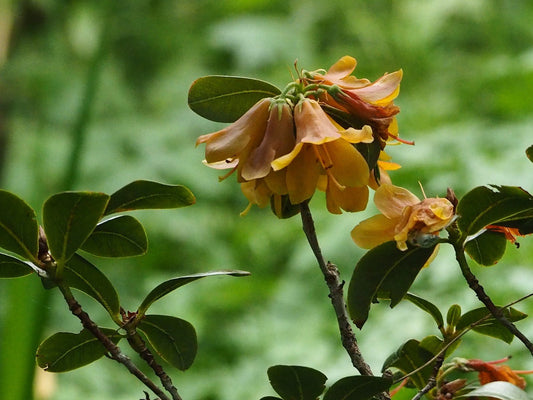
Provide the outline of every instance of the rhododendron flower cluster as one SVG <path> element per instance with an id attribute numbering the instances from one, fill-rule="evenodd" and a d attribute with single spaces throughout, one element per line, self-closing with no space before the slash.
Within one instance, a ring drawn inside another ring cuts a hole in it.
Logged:
<path id="1" fill-rule="evenodd" d="M 398 94 L 402 74 L 401 70 L 384 76 L 373 83 L 365 79 L 358 79 L 351 75 L 356 65 L 355 59 L 347 56 L 342 58 L 325 73 L 302 71 L 298 80 L 290 83 L 280 95 L 261 99 L 231 125 L 219 131 L 199 137 L 196 144 L 206 143 L 205 161 L 208 166 L 219 169 L 231 169 L 222 179 L 235 172 L 244 194 L 249 201 L 249 207 L 253 204 L 263 207 L 271 204 L 276 215 L 283 217 L 281 206 L 286 199 L 292 205 L 297 205 L 310 199 L 317 189 L 325 192 L 327 208 L 330 212 L 338 214 L 343 211 L 360 211 L 366 207 L 369 194 L 368 185 L 375 189 L 381 181 L 390 182 L 386 171 L 400 167 L 389 162 L 389 157 L 382 151 L 387 141 L 397 138 L 397 124 L 394 116 L 400 111 L 392 102 Z M 373 157 L 368 156 L 368 147 L 362 153 L 358 146 L 368 146 L 373 143 L 378 144 L 373 149 Z"/>

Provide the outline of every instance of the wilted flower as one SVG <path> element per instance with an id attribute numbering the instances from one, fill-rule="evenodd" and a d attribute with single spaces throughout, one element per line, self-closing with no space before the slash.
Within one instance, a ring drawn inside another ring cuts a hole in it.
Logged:
<path id="1" fill-rule="evenodd" d="M 421 246 L 432 245 L 438 236 L 439 232 L 453 220 L 454 214 L 454 207 L 446 198 L 427 198 L 421 201 L 413 194 L 406 189 L 389 184 L 383 184 L 375 191 L 374 201 L 377 207 L 382 213 L 361 222 L 351 232 L 352 238 L 358 246 L 369 249 L 385 242 L 395 240 L 399 250 L 407 250 L 407 241 Z"/>
<path id="2" fill-rule="evenodd" d="M 357 63 L 356 58 L 345 56 L 338 61 L 324 74 L 316 72 L 310 73 L 312 81 L 325 85 L 335 85 L 339 90 L 329 90 L 320 96 L 320 101 L 331 107 L 352 114 L 352 126 L 359 127 L 366 125 L 371 125 L 375 135 L 381 139 L 382 149 L 385 145 L 385 141 L 391 138 L 398 140 L 398 130 L 395 115 L 399 112 L 399 108 L 393 104 L 394 99 L 398 96 L 400 83 L 403 75 L 402 70 L 386 74 L 374 82 L 364 79 L 359 79 L 350 74 L 355 70 Z M 358 121 L 360 126 L 353 126 L 353 120 Z"/>
<path id="3" fill-rule="evenodd" d="M 525 380 L 518 374 L 528 374 L 533 373 L 533 371 L 519 371 L 513 370 L 507 365 L 495 365 L 507 360 L 507 358 L 500 360 L 487 362 L 477 359 L 468 360 L 460 366 L 469 370 L 477 371 L 479 380 L 482 385 L 495 381 L 505 381 L 510 383 L 524 390 L 526 384 Z"/>
<path id="4" fill-rule="evenodd" d="M 369 126 L 364 126 L 360 131 L 353 128 L 345 129 L 333 121 L 322 109 L 317 101 L 305 97 L 294 107 L 294 119 L 296 130 L 296 144 L 291 152 L 274 160 L 271 165 L 276 172 L 286 170 L 286 181 L 289 198 L 292 204 L 298 204 L 310 198 L 318 187 L 326 192 L 327 206 L 329 211 L 333 213 L 341 213 L 341 208 L 347 211 L 358 211 L 365 208 L 368 198 L 369 167 L 362 155 L 358 152 L 352 144 L 361 142 L 368 143 L 373 141 L 372 133 Z"/>

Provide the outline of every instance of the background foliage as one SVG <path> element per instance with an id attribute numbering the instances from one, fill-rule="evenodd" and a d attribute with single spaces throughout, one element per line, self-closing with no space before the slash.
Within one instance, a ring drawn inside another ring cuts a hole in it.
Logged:
<path id="1" fill-rule="evenodd" d="M 417 180 L 422 183 L 428 196 L 443 195 L 449 185 L 460 196 L 473 187 L 487 183 L 521 185 L 531 181 L 531 167 L 523 152 L 531 144 L 533 72 L 533 5 L 526 0 L 374 1 L 269 1 L 229 0 L 105 2 L 0 1 L 0 187 L 16 193 L 37 209 L 49 195 L 60 190 L 77 189 L 111 192 L 135 179 L 147 179 L 188 186 L 197 197 L 197 205 L 183 210 L 145 211 L 137 214 L 148 231 L 149 255 L 122 261 L 98 261 L 132 309 L 156 283 L 174 276 L 222 268 L 251 270 L 252 277 L 236 280 L 214 278 L 183 289 L 180 296 L 171 296 L 154 306 L 154 312 L 168 313 L 192 322 L 199 331 L 199 356 L 190 371 L 173 373 L 184 399 L 256 398 L 271 393 L 265 369 L 274 364 L 303 364 L 326 372 L 331 381 L 353 372 L 341 346 L 326 289 L 302 234 L 298 218 L 279 221 L 267 210 L 254 209 L 243 219 L 238 214 L 247 204 L 234 182 L 217 183 L 217 172 L 202 166 L 203 150 L 194 148 L 195 137 L 222 127 L 194 115 L 185 104 L 191 81 L 208 73 L 251 76 L 283 86 L 293 73 L 294 59 L 305 69 L 325 68 L 347 53 L 358 58 L 357 76 L 377 79 L 384 71 L 405 70 L 401 93 L 397 101 L 401 137 L 416 141 L 416 146 L 389 149 L 394 160 L 405 166 L 393 175 L 393 181 L 419 195 Z M 59 293 L 46 294 L 34 279 L 0 280 L 0 388 L 14 400 L 30 398 L 36 344 L 46 335 L 59 330 L 79 331 L 78 321 L 67 317 Z M 111 362 L 102 361 L 69 374 L 40 376 L 36 385 L 42 399 L 62 400 L 71 398 L 130 399 L 143 389 Z M 427 334 L 433 322 L 410 304 L 401 304 L 391 313 L 385 303 L 375 307 L 358 340 L 367 359 L 377 371 L 387 355 L 406 339 Z M 520 249 L 510 249 L 497 267 L 474 269 L 496 303 L 505 303 L 531 291 L 533 245 L 522 239 Z M 358 221 L 376 212 L 371 205 L 365 213 L 340 216 L 325 215 L 322 196 L 316 196 L 311 205 L 325 256 L 337 264 L 346 280 L 362 252 L 352 243 L 348 232 Z M 479 305 L 473 294 L 465 288 L 457 266 L 446 262 L 453 256 L 442 250 L 436 262 L 418 278 L 413 291 L 446 308 L 458 302 L 465 310 Z M 531 370 L 531 360 L 518 341 L 508 346 L 498 341 L 472 341 L 464 357 L 495 359 L 512 353 L 512 367 Z M 80 300 L 96 319 L 105 317 L 96 303 L 80 294 Z M 533 326 L 519 326 L 528 337 L 533 336 Z M 517 307 L 531 314 L 533 306 L 528 302 Z"/>

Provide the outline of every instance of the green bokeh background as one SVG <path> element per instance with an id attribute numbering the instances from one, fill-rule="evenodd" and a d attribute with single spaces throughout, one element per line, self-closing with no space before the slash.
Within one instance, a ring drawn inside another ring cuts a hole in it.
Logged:
<path id="1" fill-rule="evenodd" d="M 523 152 L 533 141 L 533 3 L 526 0 L 434 0 L 320 1 L 316 0 L 138 1 L 0 1 L 0 186 L 23 197 L 40 213 L 41 204 L 50 194 L 67 189 L 111 192 L 137 178 L 186 185 L 197 195 L 197 204 L 187 209 L 137 212 L 146 228 L 151 246 L 145 257 L 122 260 L 93 260 L 116 284 L 124 307 L 135 310 L 146 293 L 159 282 L 180 275 L 222 268 L 244 269 L 253 272 L 249 278 L 214 277 L 190 284 L 153 306 L 152 313 L 166 313 L 186 319 L 197 328 L 200 348 L 197 360 L 188 372 L 170 371 L 185 400 L 252 399 L 271 394 L 265 369 L 274 364 L 299 364 L 322 370 L 330 382 L 355 373 L 339 342 L 336 324 L 323 280 L 304 238 L 298 217 L 279 221 L 267 210 L 253 209 L 245 218 L 238 215 L 248 205 L 233 177 L 217 183 L 219 172 L 202 166 L 203 148 L 194 148 L 195 137 L 224 126 L 201 119 L 187 108 L 187 90 L 196 77 L 211 74 L 243 75 L 266 80 L 282 87 L 293 78 L 295 59 L 301 69 L 326 68 L 346 53 L 359 59 L 356 76 L 373 79 L 403 67 L 404 75 L 398 103 L 401 137 L 417 142 L 415 146 L 390 147 L 389 154 L 404 167 L 392 174 L 393 181 L 421 196 L 419 180 L 428 196 L 443 195 L 451 186 L 459 197 L 474 186 L 488 183 L 518 185 L 530 190 L 533 167 Z M 34 277 L 0 281 L 0 387 L 5 399 L 31 400 L 35 347 L 44 337 L 57 331 L 79 331 L 79 323 L 68 312 L 58 293 L 46 293 Z M 83 398 L 126 400 L 143 397 L 144 387 L 112 361 L 104 359 L 85 368 L 60 375 L 45 374 L 38 379 L 38 392 L 52 391 L 37 399 L 61 400 Z M 408 339 L 436 333 L 430 317 L 403 302 L 391 311 L 386 304 L 375 305 L 363 331 L 357 333 L 362 352 L 377 373 L 386 357 Z M 532 291 L 533 274 L 531 238 L 522 238 L 520 250 L 510 245 L 503 261 L 493 268 L 472 267 L 496 303 L 504 304 Z M 311 203 L 324 256 L 338 265 L 345 280 L 363 252 L 352 243 L 348 233 L 357 222 L 377 212 L 371 203 L 363 214 L 328 215 L 320 192 Z M 456 302 L 466 310 L 479 306 L 474 294 L 467 289 L 449 248 L 442 248 L 437 260 L 419 276 L 412 290 L 445 310 Z M 471 334 L 457 355 L 488 360 L 513 355 L 510 365 L 518 369 L 533 369 L 531 358 L 518 340 L 510 344 Z M 112 327 L 97 303 L 80 294 L 80 301 L 99 324 Z M 533 338 L 533 325 L 527 320 L 518 326 Z M 517 307 L 532 314 L 532 302 L 525 302 Z"/>

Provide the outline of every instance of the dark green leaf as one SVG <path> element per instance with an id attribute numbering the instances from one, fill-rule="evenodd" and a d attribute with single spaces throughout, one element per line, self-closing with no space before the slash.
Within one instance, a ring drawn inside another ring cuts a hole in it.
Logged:
<path id="1" fill-rule="evenodd" d="M 430 335 L 422 339 L 419 344 L 419 347 L 426 350 L 435 355 L 441 352 L 441 350 L 446 346 L 445 342 L 441 338 L 434 335 Z M 457 348 L 460 344 L 462 340 L 455 340 L 452 344 L 447 347 L 445 353 L 446 357 L 452 354 Z"/>
<path id="2" fill-rule="evenodd" d="M 238 119 L 256 103 L 263 98 L 276 96 L 281 93 L 278 88 L 267 82 L 250 78 L 214 75 L 200 78 L 193 82 L 188 95 L 188 103 L 190 108 L 199 115 L 207 119 L 218 122 L 233 122 Z"/>
<path id="3" fill-rule="evenodd" d="M 381 150 L 380 140 L 375 140 L 370 143 L 359 143 L 355 144 L 356 149 L 360 152 L 365 159 L 370 169 L 374 169 L 376 167 L 377 163 Z"/>
<path id="4" fill-rule="evenodd" d="M 127 185 L 112 194 L 104 214 L 106 215 L 126 211 L 144 209 L 164 209 L 185 207 L 195 203 L 195 197 L 189 189 L 181 185 L 168 185 L 151 181 L 142 180 L 138 180 Z"/>
<path id="5" fill-rule="evenodd" d="M 367 320 L 371 303 L 379 293 L 379 298 L 391 298 L 391 307 L 398 303 L 407 292 L 414 280 L 418 271 L 422 268 L 433 253 L 434 248 L 411 247 L 405 251 L 398 250 L 395 242 L 391 241 L 382 244 L 368 251 L 358 262 L 352 275 L 348 291 L 348 307 L 350 315 L 356 325 L 361 328 Z"/>
<path id="6" fill-rule="evenodd" d="M 98 224 L 94 230 L 81 247 L 81 249 L 98 256 L 107 257 L 126 257 L 140 255 L 146 253 L 148 244 L 146 234 L 142 225 L 138 220 L 131 216 L 127 215 L 123 215 L 105 221 Z"/>
<path id="7" fill-rule="evenodd" d="M 479 324 L 479 321 L 490 314 L 489 310 L 483 307 L 469 311 L 464 314 L 460 319 L 456 327 L 457 331 L 461 331 L 469 327 L 473 324 L 477 324 L 471 329 L 476 332 L 499 339 L 510 344 L 514 337 L 514 335 L 504 326 L 492 316 L 488 317 Z M 507 308 L 503 310 L 503 314 L 509 321 L 514 322 L 518 321 L 527 317 L 527 315 L 513 308 Z"/>
<path id="8" fill-rule="evenodd" d="M 120 321 L 120 305 L 118 295 L 114 287 L 104 274 L 96 267 L 87 260 L 76 254 L 65 264 L 63 279 L 66 285 L 84 292 L 99 302 L 108 312 L 115 321 Z"/>
<path id="9" fill-rule="evenodd" d="M 397 351 L 387 358 L 382 368 L 382 372 L 391 367 L 395 367 L 406 374 L 411 372 L 421 367 L 431 360 L 436 355 L 431 352 L 423 348 L 417 340 L 411 339 L 402 345 Z M 412 381 L 419 390 L 426 385 L 427 381 L 431 375 L 433 367 L 433 363 L 432 362 L 411 376 Z"/>
<path id="10" fill-rule="evenodd" d="M 527 192 L 519 187 L 489 185 L 475 188 L 464 196 L 459 202 L 457 209 L 457 213 L 459 216 L 457 223 L 460 230 L 466 235 L 471 235 L 476 233 L 488 225 L 494 224 L 515 219 L 525 212 L 530 212 L 533 208 L 533 197 Z"/>
<path id="11" fill-rule="evenodd" d="M 327 377 L 319 371 L 308 367 L 283 365 L 279 365 L 268 368 L 267 372 L 271 385 L 283 400 L 316 400 L 324 390 Z"/>
<path id="12" fill-rule="evenodd" d="M 280 397 L 270 396 L 267 396 L 263 397 L 259 400 L 283 400 L 279 398 Z"/>
<path id="13" fill-rule="evenodd" d="M 458 397 L 464 397 L 468 398 L 472 397 L 479 398 L 488 398 L 504 400 L 531 400 L 527 393 L 518 387 L 509 382 L 501 381 L 493 381 L 495 382 L 490 382 L 472 391 L 465 395 Z"/>
<path id="14" fill-rule="evenodd" d="M 186 370 L 191 366 L 195 358 L 197 351 L 197 339 L 194 327 L 188 322 L 179 318 L 163 315 L 146 315 L 138 325 L 138 329 L 142 331 L 145 335 L 152 348 L 167 362 L 180 370 Z"/>
<path id="15" fill-rule="evenodd" d="M 392 384 L 392 380 L 380 377 L 372 376 L 352 376 L 343 378 L 333 384 L 324 395 L 324 400 L 365 400 L 373 398 L 373 396 L 382 392 L 387 391 Z"/>
<path id="16" fill-rule="evenodd" d="M 411 293 L 407 293 L 404 298 L 408 300 L 421 309 L 431 315 L 437 324 L 437 328 L 441 328 L 444 324 L 443 316 L 438 308 L 432 303 L 422 298 Z"/>
<path id="17" fill-rule="evenodd" d="M 465 247 L 466 253 L 475 261 L 479 264 L 485 266 L 491 266 L 496 264 L 503 256 L 506 250 L 507 240 L 503 233 L 491 231 L 485 231 L 484 233 L 465 243 Z"/>
<path id="18" fill-rule="evenodd" d="M 49 372 L 64 372 L 79 368 L 97 360 L 108 352 L 105 348 L 88 330 L 83 330 L 79 333 L 75 333 L 59 332 L 46 339 L 38 348 L 36 354 L 37 364 L 42 368 Z M 115 330 L 102 328 L 100 330 L 116 344 L 122 338 Z"/>
<path id="19" fill-rule="evenodd" d="M 533 145 L 529 147 L 526 150 L 526 154 L 528 159 L 532 162 L 533 162 Z"/>
<path id="20" fill-rule="evenodd" d="M 172 279 L 161 283 L 148 294 L 138 309 L 138 318 L 140 319 L 146 312 L 150 305 L 164 296 L 182 286 L 199 279 L 210 276 L 215 276 L 226 275 L 239 277 L 242 276 L 246 276 L 250 274 L 249 272 L 236 270 L 228 270 L 226 271 L 215 271 L 184 276 Z"/>
<path id="21" fill-rule="evenodd" d="M 12 278 L 25 276 L 30 274 L 34 271 L 29 265 L 22 261 L 14 257 L 4 254 L 0 253 L 0 278 Z"/>
<path id="22" fill-rule="evenodd" d="M 434 245 L 431 247 L 424 248 L 420 247 L 412 247 L 413 252 L 407 259 L 396 266 L 389 272 L 380 285 L 378 290 L 377 297 L 383 299 L 391 299 L 391 308 L 395 307 L 404 297 L 416 278 L 421 269 L 425 266 L 427 262 L 437 250 L 439 248 Z M 395 253 L 398 258 L 402 258 L 405 253 L 396 249 Z"/>
<path id="23" fill-rule="evenodd" d="M 32 261 L 37 260 L 38 250 L 38 225 L 34 211 L 30 206 L 17 196 L 5 190 L 0 190 L 0 247 L 17 254 Z"/>
<path id="24" fill-rule="evenodd" d="M 44 203 L 43 210 L 43 221 L 50 251 L 58 264 L 63 265 L 79 248 L 85 241 L 92 232 L 103 215 L 105 209 L 109 199 L 109 196 L 103 193 L 89 192 L 63 192 L 52 196 Z"/>

